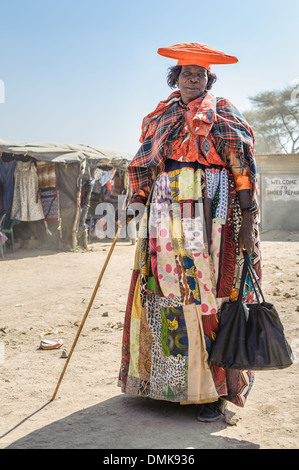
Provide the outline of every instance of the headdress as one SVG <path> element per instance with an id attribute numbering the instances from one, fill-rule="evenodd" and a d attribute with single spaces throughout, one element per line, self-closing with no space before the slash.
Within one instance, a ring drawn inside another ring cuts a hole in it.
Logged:
<path id="1" fill-rule="evenodd" d="M 196 43 L 182 43 L 171 46 L 160 48 L 157 51 L 160 55 L 178 60 L 177 65 L 198 65 L 210 70 L 212 64 L 229 64 L 238 62 L 238 59 L 234 56 L 229 55 L 225 53 L 214 48 L 208 46 L 204 44 Z"/>

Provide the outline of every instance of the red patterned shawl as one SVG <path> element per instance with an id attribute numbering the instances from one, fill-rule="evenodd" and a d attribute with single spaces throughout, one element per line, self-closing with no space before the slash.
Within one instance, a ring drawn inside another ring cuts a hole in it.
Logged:
<path id="1" fill-rule="evenodd" d="M 142 124 L 141 146 L 128 168 L 133 194 L 143 194 L 147 197 L 152 184 L 152 171 L 159 172 L 163 170 L 166 158 L 171 158 L 171 148 L 179 146 L 182 153 L 187 152 L 188 161 L 200 160 L 200 154 L 205 164 L 225 164 L 225 151 L 239 152 L 242 163 L 250 168 L 250 175 L 254 187 L 256 183 L 256 168 L 254 154 L 254 138 L 251 128 L 239 111 L 227 100 L 223 98 L 217 98 L 207 93 L 191 102 L 186 106 L 181 103 L 181 92 L 175 91 L 166 100 L 159 103 L 156 109 L 145 117 Z"/>

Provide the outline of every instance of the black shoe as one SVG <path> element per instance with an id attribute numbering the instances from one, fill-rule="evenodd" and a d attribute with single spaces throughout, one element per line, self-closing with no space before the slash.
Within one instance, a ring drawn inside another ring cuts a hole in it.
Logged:
<path id="1" fill-rule="evenodd" d="M 226 405 L 224 401 L 220 399 L 216 402 L 204 404 L 201 408 L 197 417 L 198 420 L 202 422 L 212 422 L 218 420 L 224 413 Z"/>

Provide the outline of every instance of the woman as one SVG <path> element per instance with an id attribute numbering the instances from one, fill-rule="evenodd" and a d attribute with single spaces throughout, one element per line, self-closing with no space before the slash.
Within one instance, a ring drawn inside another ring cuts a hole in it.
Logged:
<path id="1" fill-rule="evenodd" d="M 201 404 L 198 419 L 206 422 L 218 419 L 223 411 L 224 399 L 243 407 L 253 382 L 254 372 L 225 370 L 209 364 L 208 354 L 218 331 L 218 312 L 223 302 L 237 295 L 243 260 L 243 248 L 250 254 L 259 280 L 261 276 L 260 255 L 257 222 L 257 206 L 255 200 L 256 172 L 253 143 L 254 137 L 248 124 L 236 108 L 226 99 L 213 97 L 210 90 L 217 77 L 210 72 L 211 64 L 238 62 L 236 58 L 202 44 L 184 44 L 158 49 L 158 54 L 177 59 L 177 65 L 169 69 L 168 84 L 176 90 L 143 120 L 141 146 L 129 167 L 129 174 L 133 192 L 130 208 L 140 209 L 140 204 L 145 205 L 145 210 L 141 221 L 126 312 L 119 383 L 123 392 L 163 400 L 175 401 L 184 404 Z M 245 294 L 247 302 L 253 302 L 252 287 L 248 281 Z"/>

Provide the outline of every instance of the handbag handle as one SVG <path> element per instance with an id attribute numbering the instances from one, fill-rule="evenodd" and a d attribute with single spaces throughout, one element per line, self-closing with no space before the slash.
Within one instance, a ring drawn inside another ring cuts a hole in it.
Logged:
<path id="1" fill-rule="evenodd" d="M 244 261 L 241 278 L 238 297 L 238 302 L 241 303 L 242 303 L 243 296 L 244 292 L 245 282 L 248 270 L 248 266 L 245 259 L 245 255 L 244 257 Z"/>
<path id="2" fill-rule="evenodd" d="M 265 303 L 265 299 L 259 283 L 256 277 L 256 275 L 252 266 L 250 262 L 249 256 L 246 250 L 244 250 L 243 253 L 244 258 L 244 262 L 241 280 L 238 299 L 239 302 L 242 302 L 246 277 L 247 273 L 249 274 L 258 303 L 260 303 L 259 300 L 258 294 L 256 289 L 255 284 L 257 285 L 259 292 L 263 300 Z"/>

